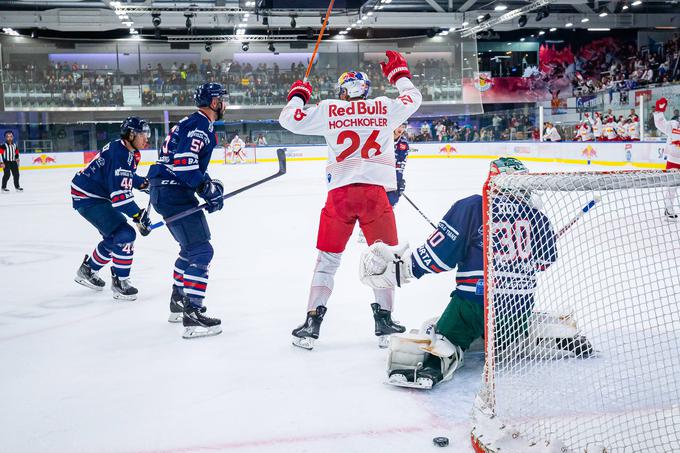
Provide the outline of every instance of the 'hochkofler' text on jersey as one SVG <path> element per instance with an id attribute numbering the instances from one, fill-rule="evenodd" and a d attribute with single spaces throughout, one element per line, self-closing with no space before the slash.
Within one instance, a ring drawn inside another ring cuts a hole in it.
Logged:
<path id="1" fill-rule="evenodd" d="M 293 97 L 283 109 L 279 117 L 280 125 L 296 134 L 324 136 L 329 148 L 326 174 L 329 190 L 355 183 L 382 185 L 387 191 L 396 190 L 395 161 L 393 131 L 416 111 L 421 104 L 422 95 L 407 77 L 402 77 L 395 83 L 400 95 L 394 99 L 383 96 L 373 99 L 346 101 L 334 99 L 322 101 L 316 106 L 305 109 L 303 101 L 297 96 Z"/>

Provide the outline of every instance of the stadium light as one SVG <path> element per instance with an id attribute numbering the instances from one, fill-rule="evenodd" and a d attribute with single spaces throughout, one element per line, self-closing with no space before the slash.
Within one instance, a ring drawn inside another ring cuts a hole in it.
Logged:
<path id="1" fill-rule="evenodd" d="M 508 6 L 503 4 L 498 4 L 500 5 L 495 6 L 494 10 L 497 11 L 503 11 L 507 10 Z"/>
<path id="2" fill-rule="evenodd" d="M 491 28 L 495 26 L 515 19 L 524 14 L 526 14 L 539 8 L 545 7 L 549 2 L 549 0 L 535 0 L 526 5 L 507 12 L 498 17 L 488 20 L 483 23 L 477 21 L 477 25 L 464 30 L 461 33 L 461 37 L 465 38 L 477 35 L 480 32 Z"/>
<path id="3" fill-rule="evenodd" d="M 526 15 L 522 15 L 519 17 L 518 24 L 520 28 L 521 28 L 527 25 L 528 19 Z"/>
<path id="4" fill-rule="evenodd" d="M 569 28 L 573 26 L 573 23 L 571 22 L 569 22 L 565 24 L 565 27 Z"/>
<path id="5" fill-rule="evenodd" d="M 242 51 L 247 52 L 249 49 L 249 44 L 246 42 L 245 42 L 241 44 Z"/>
<path id="6" fill-rule="evenodd" d="M 635 1 L 630 5 L 635 6 L 637 6 L 643 3 L 641 2 L 643 1 L 637 0 Z"/>

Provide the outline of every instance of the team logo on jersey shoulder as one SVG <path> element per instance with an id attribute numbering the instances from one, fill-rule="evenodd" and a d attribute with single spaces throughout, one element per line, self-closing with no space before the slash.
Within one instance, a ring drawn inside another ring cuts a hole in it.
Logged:
<path id="1" fill-rule="evenodd" d="M 401 150 L 406 150 L 408 149 L 408 145 L 407 144 L 402 142 L 402 143 L 399 144 L 400 151 Z"/>
<path id="2" fill-rule="evenodd" d="M 295 121 L 300 121 L 306 117 L 307 115 L 301 110 L 303 109 L 298 108 L 295 112 L 293 117 Z"/>

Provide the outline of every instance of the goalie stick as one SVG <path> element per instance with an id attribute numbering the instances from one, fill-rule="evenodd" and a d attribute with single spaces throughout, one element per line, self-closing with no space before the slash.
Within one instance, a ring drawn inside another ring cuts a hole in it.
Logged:
<path id="1" fill-rule="evenodd" d="M 285 149 L 280 147 L 277 151 L 277 155 L 279 166 L 278 172 L 274 174 L 233 191 L 223 195 L 221 199 L 227 199 L 245 191 L 283 175 L 286 173 L 286 162 Z M 153 230 L 199 211 L 207 207 L 207 203 L 204 203 L 198 206 L 179 213 L 166 219 L 153 224 L 150 226 L 150 230 Z"/>
<path id="2" fill-rule="evenodd" d="M 572 226 L 578 222 L 582 217 L 596 206 L 601 200 L 601 196 L 595 195 L 592 200 L 591 200 L 578 211 L 572 220 L 561 228 L 557 234 L 557 238 L 561 238 L 566 232 L 570 230 Z"/>
<path id="3" fill-rule="evenodd" d="M 417 207 L 412 200 L 408 198 L 405 193 L 402 193 L 402 195 L 414 208 L 433 228 L 437 229 L 437 226 Z"/>

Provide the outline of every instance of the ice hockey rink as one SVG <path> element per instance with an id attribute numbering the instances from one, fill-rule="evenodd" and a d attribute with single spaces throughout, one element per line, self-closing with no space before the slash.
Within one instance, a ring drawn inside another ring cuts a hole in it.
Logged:
<path id="1" fill-rule="evenodd" d="M 439 450 L 431 441 L 436 435 L 450 438 L 449 451 L 469 453 L 470 409 L 481 378 L 483 358 L 480 352 L 466 355 L 466 365 L 449 381 L 426 393 L 384 385 L 386 351 L 378 349 L 370 306 L 373 292 L 358 281 L 358 258 L 365 245 L 352 238 L 344 255 L 319 341 L 312 352 L 291 346 L 290 331 L 304 320 L 308 289 L 316 255 L 315 242 L 319 211 L 325 199 L 324 162 L 289 162 L 287 175 L 228 200 L 223 210 L 209 216 L 215 252 L 206 302 L 210 314 L 222 319 L 223 333 L 216 337 L 182 340 L 182 326 L 167 322 L 172 267 L 178 250 L 165 227 L 137 240 L 132 277 L 141 294 L 136 302 L 113 301 L 110 293 L 108 268 L 101 271 L 108 287 L 101 294 L 77 285 L 72 278 L 85 253 L 89 253 L 98 241 L 97 233 L 71 207 L 69 185 L 74 169 L 23 172 L 24 193 L 11 192 L 0 197 L 2 217 L 16 220 L 2 223 L 0 258 L 3 302 L 0 311 L 0 382 L 3 393 L 0 415 L 0 452 L 190 452 L 213 451 L 273 452 L 415 452 Z M 478 159 L 410 159 L 406 171 L 407 193 L 435 223 L 455 200 L 481 191 L 489 161 Z M 444 310 L 455 281 L 453 273 L 427 277 L 398 290 L 394 317 L 411 329 Z M 211 165 L 210 174 L 224 181 L 228 191 L 275 172 L 275 162 L 237 166 Z M 432 227 L 404 200 L 395 207 L 400 239 L 416 247 L 426 239 Z M 557 171 L 599 167 L 528 162 L 533 171 Z M 146 195 L 136 192 L 139 205 L 147 205 Z"/>

